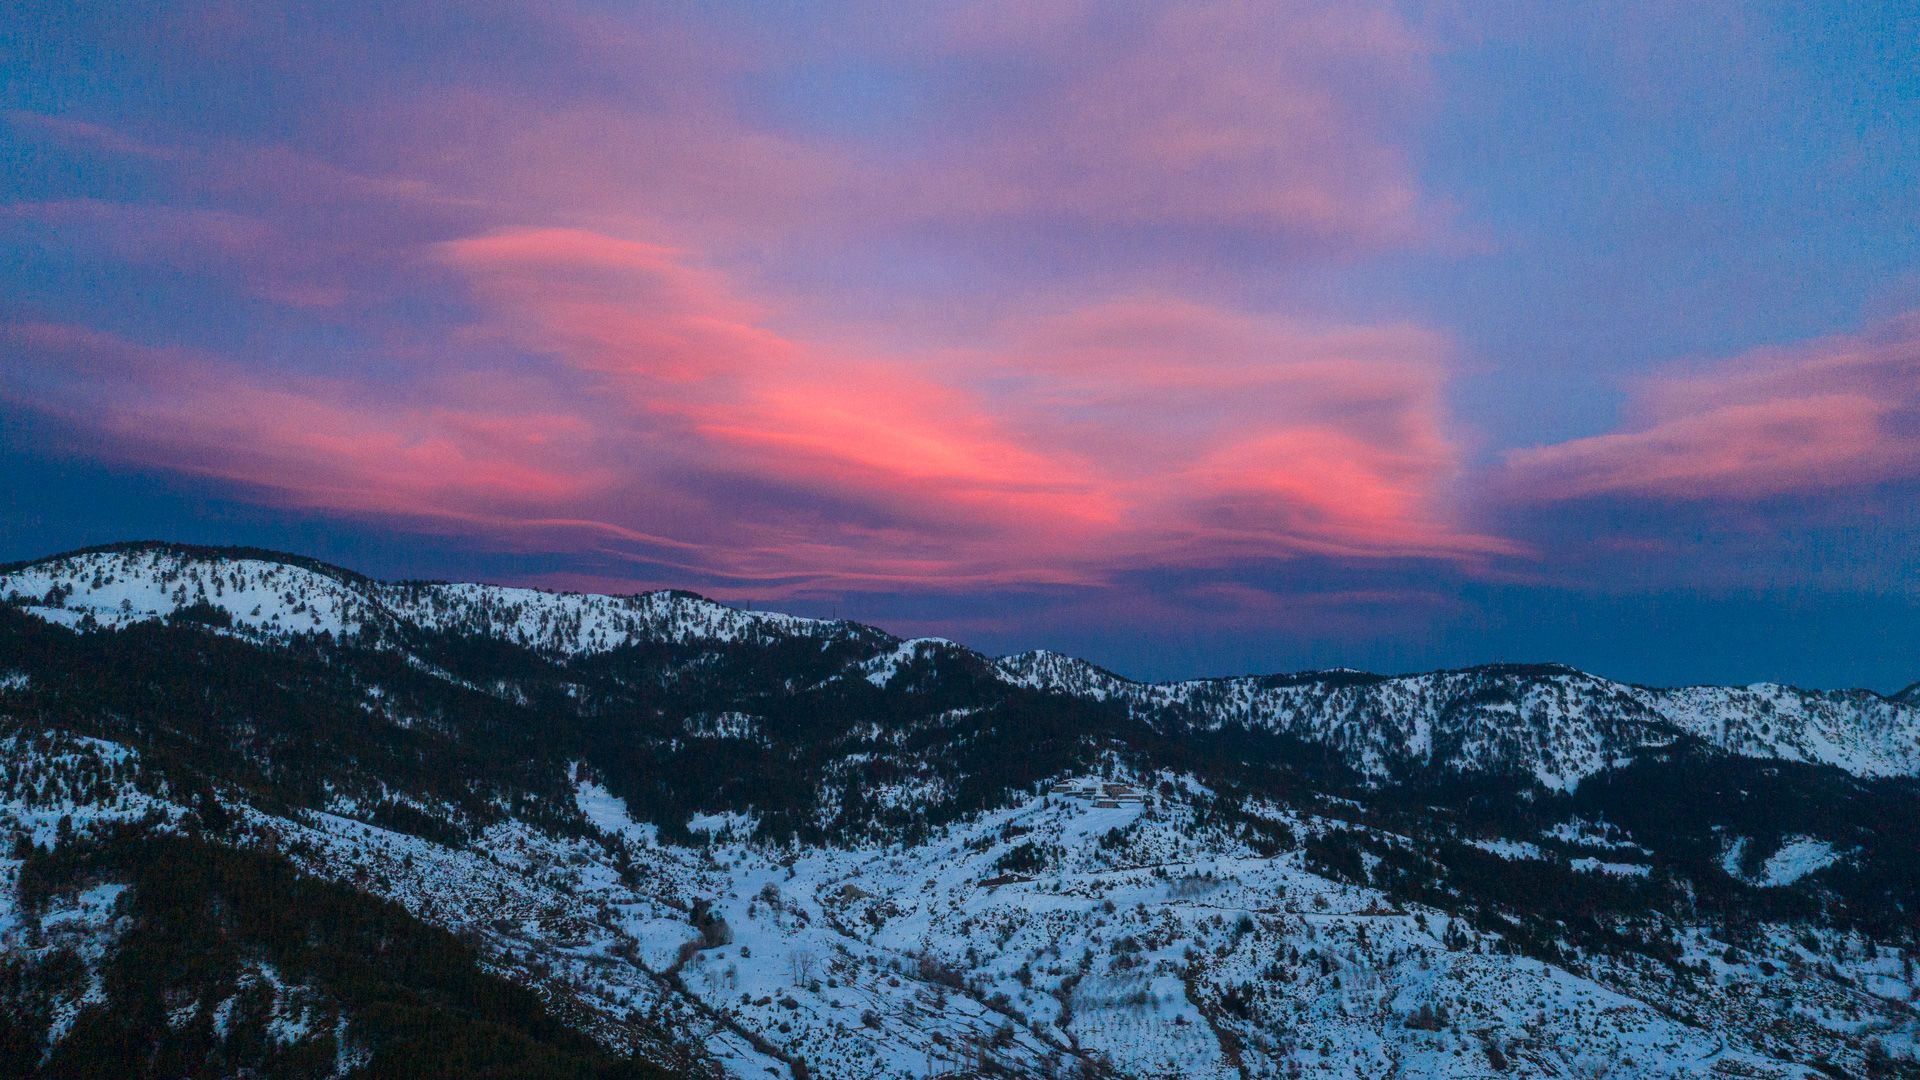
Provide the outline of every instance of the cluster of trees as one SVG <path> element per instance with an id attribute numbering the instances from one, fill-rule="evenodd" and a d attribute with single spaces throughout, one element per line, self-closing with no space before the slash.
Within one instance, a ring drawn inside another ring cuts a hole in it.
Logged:
<path id="1" fill-rule="evenodd" d="M 121 924 L 94 972 L 103 995 L 81 1009 L 70 1030 L 47 1052 L 53 1002 L 75 1000 L 89 973 L 73 950 L 21 950 L 0 959 L 0 1075 L 45 1077 L 253 1075 L 271 1077 L 329 1077 L 342 1059 L 359 1063 L 353 1074 L 368 1077 L 493 1077 L 660 1078 L 672 1075 L 643 1061 L 620 1059 L 553 1017 L 535 994 L 484 970 L 472 948 L 450 933 L 422 923 L 398 907 L 342 885 L 305 877 L 283 858 L 199 840 L 129 830 L 32 854 L 21 870 L 21 902 L 31 918 L 60 897 L 105 881 L 126 884 L 115 913 Z M 299 997 L 298 1017 L 287 1016 L 283 997 Z M 276 1016 L 299 1023 L 273 1029 Z M 265 969 L 273 980 L 248 976 Z"/>
<path id="2" fill-rule="evenodd" d="M 1564 800 L 1569 814 L 1614 821 L 1655 852 L 1656 865 L 1670 866 L 1694 885 L 1694 904 L 1726 921 L 1818 921 L 1886 940 L 1920 942 L 1920 788 L 1911 778 L 1859 779 L 1831 767 L 1736 758 L 1689 756 L 1666 760 L 1646 760 L 1592 778 Z M 1733 878 L 1722 867 L 1732 838 L 1747 838 L 1748 871 L 1796 835 L 1823 840 L 1844 857 L 1799 888 L 1761 888 Z"/>
<path id="3" fill-rule="evenodd" d="M 540 797 L 524 813 L 561 832 L 582 830 L 560 762 L 578 741 L 542 723 L 539 711 L 424 672 L 391 653 L 361 648 L 318 635 L 266 647 L 214 633 L 195 620 L 139 624 L 112 632 L 77 634 L 39 621 L 10 606 L 0 604 L 0 655 L 9 669 L 25 674 L 24 687 L 8 692 L 8 712 L 28 729 L 64 731 L 112 740 L 138 752 L 142 788 L 164 778 L 175 792 L 217 788 L 242 794 L 265 808 L 323 807 L 336 798 L 362 804 L 381 824 L 441 840 L 458 839 L 459 822 L 478 827 L 501 817 L 501 804 L 530 792 Z M 446 810 L 437 816 L 419 814 L 387 797 L 392 790 L 407 791 Z"/>

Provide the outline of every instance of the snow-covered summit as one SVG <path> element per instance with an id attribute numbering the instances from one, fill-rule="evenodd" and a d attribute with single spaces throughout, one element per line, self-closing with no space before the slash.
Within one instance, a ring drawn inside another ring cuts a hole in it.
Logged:
<path id="1" fill-rule="evenodd" d="M 381 615 L 377 584 L 307 563 L 266 557 L 198 553 L 193 549 L 140 545 L 57 556 L 0 572 L 0 596 L 23 604 L 31 614 L 66 626 L 112 628 L 194 612 L 244 629 L 272 633 L 352 633 Z"/>
<path id="2" fill-rule="evenodd" d="M 0 571 L 0 597 L 18 602 L 33 615 L 68 626 L 110 628 L 175 617 L 194 617 L 253 633 L 361 635 L 392 627 L 479 634 L 538 649 L 574 654 L 599 652 L 642 641 L 678 643 L 759 640 L 781 637 L 829 637 L 856 631 L 849 624 L 767 612 L 742 611 L 686 592 L 663 590 L 624 597 L 467 583 L 380 582 L 304 559 L 169 545 L 127 545 L 61 555 Z"/>
<path id="3" fill-rule="evenodd" d="M 1002 657 L 995 661 L 995 669 L 1006 682 L 1029 689 L 1057 692 L 1077 697 L 1105 700 L 1126 697 L 1138 684 L 1081 659 L 1046 650 L 1035 650 Z"/>

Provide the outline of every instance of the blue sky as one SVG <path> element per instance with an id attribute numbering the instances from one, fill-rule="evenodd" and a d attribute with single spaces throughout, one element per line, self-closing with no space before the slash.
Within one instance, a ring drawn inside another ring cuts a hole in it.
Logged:
<path id="1" fill-rule="evenodd" d="M 1778 680 L 1895 689 L 1920 677 L 1920 314 L 1920 5 L 1081 4 L 423 6 L 31 4 L 0 33 L 0 467 L 0 559 L 137 536 L 286 547 L 376 572 L 621 590 L 669 586 L 1009 649 L 1049 645 L 1148 677 L 1344 664 L 1395 671 L 1497 659 L 1554 659 L 1646 682 Z"/>

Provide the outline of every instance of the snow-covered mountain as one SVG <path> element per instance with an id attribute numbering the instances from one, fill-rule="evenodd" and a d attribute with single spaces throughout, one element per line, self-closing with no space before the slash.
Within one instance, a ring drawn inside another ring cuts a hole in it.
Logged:
<path id="1" fill-rule="evenodd" d="M 1523 774 L 1562 791 L 1596 772 L 1689 735 L 1732 755 L 1833 765 L 1859 776 L 1920 776 L 1920 702 L 1863 691 L 1818 692 L 1774 685 L 1657 689 L 1626 685 L 1556 665 L 1502 665 L 1388 678 L 1346 670 L 1154 683 L 1134 682 L 1081 660 L 1041 650 L 989 660 L 941 638 L 902 641 L 867 626 L 731 608 L 688 592 L 663 591 L 620 597 L 474 584 L 386 583 L 306 560 L 144 543 L 82 552 L 0 570 L 0 595 L 39 617 L 65 625 L 110 628 L 197 612 L 256 636 L 327 633 L 375 640 L 406 631 L 475 635 L 551 653 L 583 656 L 643 643 L 688 644 L 814 639 L 858 643 L 864 650 L 843 673 L 883 685 L 911 662 L 946 655 L 956 663 L 979 665 L 1012 686 L 1125 706 L 1136 717 L 1163 730 L 1264 729 L 1326 747 L 1363 775 L 1382 779 L 1430 768 L 1465 773 Z"/>
<path id="2" fill-rule="evenodd" d="M 1463 772 L 1524 768 L 1549 787 L 1564 788 L 1639 751 L 1667 745 L 1682 733 L 1734 755 L 1833 765 L 1860 776 L 1920 775 L 1920 703 L 1859 690 L 1820 692 L 1782 686 L 1650 688 L 1623 684 L 1556 665 L 1503 665 L 1393 677 L 1348 671 L 1312 672 L 1280 677 L 1238 677 L 1155 684 L 1132 682 L 1082 661 L 1042 651 L 1003 658 L 997 664 L 1010 680 L 1027 687 L 1125 703 L 1144 718 L 1173 712 L 1206 726 L 1263 727 L 1331 745 L 1369 776 L 1436 762 Z"/>
<path id="3" fill-rule="evenodd" d="M 1050 652 L 990 658 L 943 639 L 902 640 L 865 626 L 735 610 L 683 592 L 607 597 L 472 585 L 385 582 L 275 554 L 130 544 L 0 569 L 0 849 L 0 1075 L 101 1075 L 160 1060 L 181 1074 L 785 1077 L 1783 1077 L 1920 1075 L 1920 773 L 1913 701 L 1776 687 L 1647 689 L 1555 666 L 1498 666 L 1396 677 L 1341 671 L 1144 684 Z"/>
<path id="4" fill-rule="evenodd" d="M 1689 687 L 1635 691 L 1660 715 L 1676 726 L 1734 755 L 1834 765 L 1859 776 L 1912 776 L 1920 772 L 1920 702 L 1858 690 L 1815 692 L 1764 682 L 1746 687 Z"/>

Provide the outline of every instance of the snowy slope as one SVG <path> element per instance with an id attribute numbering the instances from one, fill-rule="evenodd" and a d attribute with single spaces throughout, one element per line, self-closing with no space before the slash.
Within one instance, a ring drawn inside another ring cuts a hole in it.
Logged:
<path id="1" fill-rule="evenodd" d="M 194 558 L 154 549 L 72 555 L 48 560 L 0 575 L 0 596 L 21 598 L 34 615 L 72 627 L 87 621 L 106 629 L 162 618 L 203 601 L 230 616 L 235 626 L 268 633 L 341 633 L 359 629 L 381 613 L 370 587 L 296 564 L 249 558 Z"/>
<path id="2" fill-rule="evenodd" d="M 1733 755 L 1833 765 L 1858 776 L 1920 776 L 1920 705 L 1862 691 L 1818 692 L 1767 684 L 1744 688 L 1698 687 L 1663 690 L 1635 687 L 1558 666 L 1500 666 L 1392 677 L 1338 671 L 1277 678 L 1239 677 L 1155 684 L 1135 683 L 1058 654 L 1028 653 L 998 661 L 1002 676 L 1016 685 L 1094 699 L 1123 701 L 1142 719 L 1178 717 L 1200 728 L 1240 727 L 1277 731 L 1333 748 L 1364 775 L 1379 777 L 1435 766 L 1461 772 L 1528 772 L 1548 788 L 1567 790 L 1587 776 L 1689 734 Z"/>
<path id="3" fill-rule="evenodd" d="M 1670 723 L 1733 754 L 1835 765 L 1859 776 L 1920 775 L 1920 705 L 1863 691 L 1814 692 L 1766 683 L 1743 687 L 1691 687 L 1663 690 L 1639 689 L 1636 694 Z"/>
<path id="4" fill-rule="evenodd" d="M 704 1059 L 730 1076 L 886 1080 L 948 1076 L 985 1064 L 996 1075 L 1058 1078 L 1083 1068 L 1117 1078 L 1291 1076 L 1327 1080 L 1381 1077 L 1816 1077 L 1807 1060 L 1858 1070 L 1866 1033 L 1891 1052 L 1910 1055 L 1920 1046 L 1909 952 L 1780 923 L 1743 937 L 1738 953 L 1714 925 L 1674 924 L 1680 959 L 1712 977 L 1682 980 L 1645 958 L 1589 954 L 1568 966 L 1517 955 L 1502 938 L 1437 908 L 1396 904 L 1379 890 L 1323 877 L 1297 849 L 1264 855 L 1192 820 L 1190 800 L 1205 794 L 1189 777 L 1065 777 L 1049 791 L 940 830 L 921 843 L 834 847 L 665 844 L 598 783 L 576 775 L 576 807 L 601 837 L 560 836 L 512 819 L 452 847 L 331 813 L 270 814 L 238 801 L 229 804 L 250 844 L 270 840 L 312 874 L 355 883 L 481 945 L 499 971 L 532 986 L 607 1045 L 654 1057 L 676 1049 L 634 1040 L 623 1017 L 654 1017 L 695 1039 Z M 140 794 L 125 774 L 105 786 L 74 771 L 79 760 L 130 761 L 121 747 L 41 738 L 13 744 L 0 776 L 15 791 L 33 777 L 71 776 L 75 783 L 0 805 L 0 825 L 68 816 L 80 836 L 137 804 L 171 823 L 189 810 Z M 113 895 L 97 890 L 59 899 L 36 918 L 42 934 L 85 953 L 112 930 Z M 12 897 L 18 862 L 0 859 L 0 951 L 28 947 Z M 1249 807 L 1305 837 L 1347 826 L 1269 804 Z M 1768 865 L 1784 877 L 1816 855 L 1802 843 Z M 1540 858 L 1541 850 L 1513 844 L 1510 858 Z M 1790 1017 L 1771 1004 L 1784 992 L 1796 1002 Z M 689 913 L 705 911 L 717 930 L 703 932 Z M 297 1024 L 299 991 L 284 1009 Z"/>
<path id="5" fill-rule="evenodd" d="M 1001 677 L 1011 684 L 1029 689 L 1061 693 L 1076 697 L 1098 700 L 1131 700 L 1150 692 L 1151 688 L 1116 675 L 1083 660 L 1044 650 L 1037 650 L 998 658 L 994 665 Z"/>
<path id="6" fill-rule="evenodd" d="M 1039 663 L 1024 660 L 1007 673 L 1024 685 L 1126 702 L 1139 716 L 1177 715 L 1204 729 L 1235 727 L 1276 731 L 1332 748 L 1364 775 L 1380 777 L 1436 766 L 1462 772 L 1527 771 L 1549 788 L 1564 789 L 1640 749 L 1670 745 L 1676 734 L 1665 718 L 1622 686 L 1568 669 L 1478 669 L 1389 678 L 1370 677 L 1348 672 L 1317 673 L 1282 679 L 1243 677 L 1158 684 L 1133 683 L 1057 660 Z"/>

